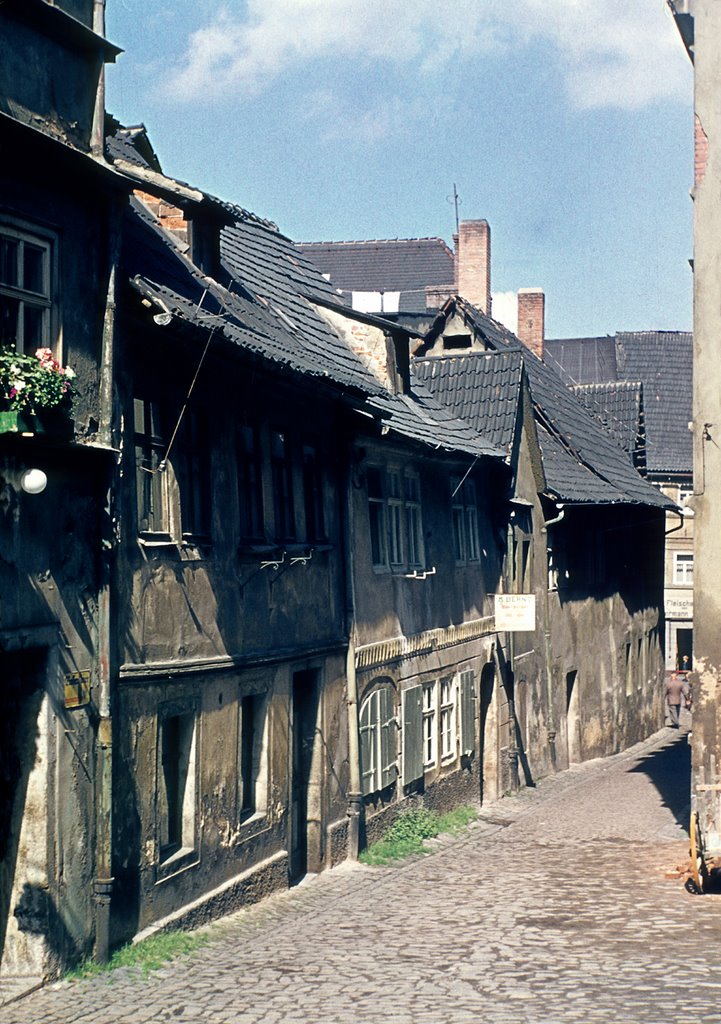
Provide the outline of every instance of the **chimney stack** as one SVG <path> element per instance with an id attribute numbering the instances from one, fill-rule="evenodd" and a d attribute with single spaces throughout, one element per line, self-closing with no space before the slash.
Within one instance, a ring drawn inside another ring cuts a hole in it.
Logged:
<path id="1" fill-rule="evenodd" d="M 542 360 L 544 355 L 545 321 L 545 295 L 542 288 L 525 288 L 518 291 L 518 318 L 517 335 L 520 341 Z"/>
<path id="2" fill-rule="evenodd" d="M 474 220 L 460 222 L 456 250 L 456 279 L 457 291 L 460 296 L 490 316 L 491 312 L 491 273 L 490 228 L 487 220 Z"/>

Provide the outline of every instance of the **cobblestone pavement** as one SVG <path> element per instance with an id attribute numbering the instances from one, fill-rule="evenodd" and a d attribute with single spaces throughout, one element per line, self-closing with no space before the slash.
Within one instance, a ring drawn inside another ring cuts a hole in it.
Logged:
<path id="1" fill-rule="evenodd" d="M 2 1024 L 197 1024 L 390 1022 L 394 1024 L 611 1024 L 681 1024 L 721 1021 L 721 896 L 689 896 L 673 869 L 686 863 L 690 755 L 685 735 L 666 730 L 628 753 L 578 766 L 518 795 L 492 804 L 462 836 L 435 840 L 433 854 L 389 869 L 345 865 L 212 926 L 209 946 L 145 978 L 126 970 L 92 981 L 56 984 L 1 1009 Z"/>

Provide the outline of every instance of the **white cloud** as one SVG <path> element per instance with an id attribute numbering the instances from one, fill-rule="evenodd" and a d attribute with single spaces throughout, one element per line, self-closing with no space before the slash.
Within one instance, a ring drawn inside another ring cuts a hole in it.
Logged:
<path id="1" fill-rule="evenodd" d="M 513 291 L 506 292 L 492 292 L 492 315 L 494 319 L 501 323 L 515 334 L 517 332 L 518 314 L 518 302 L 517 293 Z"/>
<path id="2" fill-rule="evenodd" d="M 453 4 L 439 6 L 436 0 L 404 0 L 403 4 L 379 0 L 248 0 L 244 17 L 222 9 L 211 23 L 191 34 L 186 51 L 169 77 L 166 91 L 180 100 L 254 94 L 262 90 L 284 71 L 298 72 L 324 58 L 358 62 L 376 61 L 395 66 L 404 64 L 425 75 L 451 69 L 460 74 L 459 62 L 494 50 L 512 55 L 533 38 L 546 42 L 556 54 L 569 98 L 578 108 L 609 107 L 639 108 L 654 100 L 689 92 L 688 63 L 663 0 L 557 0 L 551 5 L 544 0 L 454 0 Z"/>

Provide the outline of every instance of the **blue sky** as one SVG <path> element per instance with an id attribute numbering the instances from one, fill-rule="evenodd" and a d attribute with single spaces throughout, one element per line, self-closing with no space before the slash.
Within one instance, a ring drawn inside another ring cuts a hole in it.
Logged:
<path id="1" fill-rule="evenodd" d="M 486 218 L 491 225 L 494 314 L 505 319 L 509 293 L 536 285 L 545 288 L 547 336 L 562 337 L 613 333 L 618 330 L 688 330 L 691 324 L 692 71 L 663 0 L 456 0 L 448 5 L 429 0 L 273 0 L 154 0 L 108 0 L 107 36 L 126 51 L 107 72 L 107 108 L 127 124 L 145 123 L 165 172 L 274 220 L 285 233 L 299 241 L 440 236 L 450 244 L 456 221 L 451 199 L 454 182 L 461 199 L 460 218 Z"/>

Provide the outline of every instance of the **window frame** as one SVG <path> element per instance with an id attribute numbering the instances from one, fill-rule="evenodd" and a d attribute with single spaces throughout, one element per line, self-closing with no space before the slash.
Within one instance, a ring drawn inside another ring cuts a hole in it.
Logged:
<path id="1" fill-rule="evenodd" d="M 373 463 L 367 467 L 366 479 L 371 555 L 371 562 L 376 572 L 391 572 L 416 571 L 425 567 L 425 548 L 423 530 L 423 514 L 420 475 L 418 471 L 394 464 L 384 465 Z"/>
<path id="2" fill-rule="evenodd" d="M 673 552 L 673 583 L 677 585 L 689 587 L 693 586 L 694 578 L 694 552 L 678 551 Z"/>
<path id="3" fill-rule="evenodd" d="M 165 434 L 165 409 L 159 401 L 142 396 L 133 397 L 133 419 L 135 463 L 136 509 L 138 534 L 142 538 L 172 543 L 169 465 L 166 458 L 167 441 Z M 138 415 L 142 409 L 142 425 L 138 426 Z"/>
<path id="4" fill-rule="evenodd" d="M 458 732 L 457 725 L 458 715 L 457 682 L 455 676 L 443 676 L 439 681 L 439 694 L 438 698 L 439 708 L 439 748 L 441 765 L 456 760 L 458 754 Z"/>
<path id="5" fill-rule="evenodd" d="M 423 763 L 424 771 L 430 771 L 438 765 L 438 682 L 436 679 L 422 683 L 422 726 L 423 748 Z"/>
<path id="6" fill-rule="evenodd" d="M 238 493 L 239 526 L 241 539 L 246 542 L 263 541 L 266 535 L 265 518 L 265 504 L 263 490 L 263 475 L 264 460 L 259 426 L 255 423 L 240 423 L 237 428 L 236 441 L 236 474 Z"/>
<path id="7" fill-rule="evenodd" d="M 478 498 L 476 481 L 468 476 L 464 477 L 458 474 L 450 474 L 451 524 L 455 562 L 457 566 L 479 564 L 481 560 L 481 551 L 478 515 Z"/>
<path id="8" fill-rule="evenodd" d="M 184 703 L 167 705 L 159 709 L 157 724 L 156 769 L 156 865 L 159 880 L 197 863 L 199 854 L 200 744 L 200 718 L 197 706 Z M 183 758 L 186 764 L 177 781 L 178 789 L 171 798 L 169 787 L 167 741 L 169 737 L 168 729 L 171 722 L 177 723 L 178 736 L 177 759 Z M 170 821 L 171 813 L 175 819 L 174 824 Z"/>
<path id="9" fill-rule="evenodd" d="M 14 331 L 14 338 L 3 336 L 2 324 L 0 320 L 0 343 L 13 342 L 17 351 L 31 355 L 39 348 L 50 348 L 58 357 L 57 238 L 55 234 L 25 223 L 3 220 L 0 223 L 0 279 L 2 276 L 2 238 L 7 239 L 17 244 L 17 256 L 14 260 L 16 281 L 0 280 L 0 306 L 5 303 L 17 303 L 16 325 Z M 25 285 L 26 262 L 24 258 L 26 246 L 32 246 L 42 253 L 41 266 L 42 290 L 38 291 Z M 40 313 L 41 325 L 39 336 L 33 342 L 26 339 L 26 320 L 25 313 L 29 309 Z"/>

